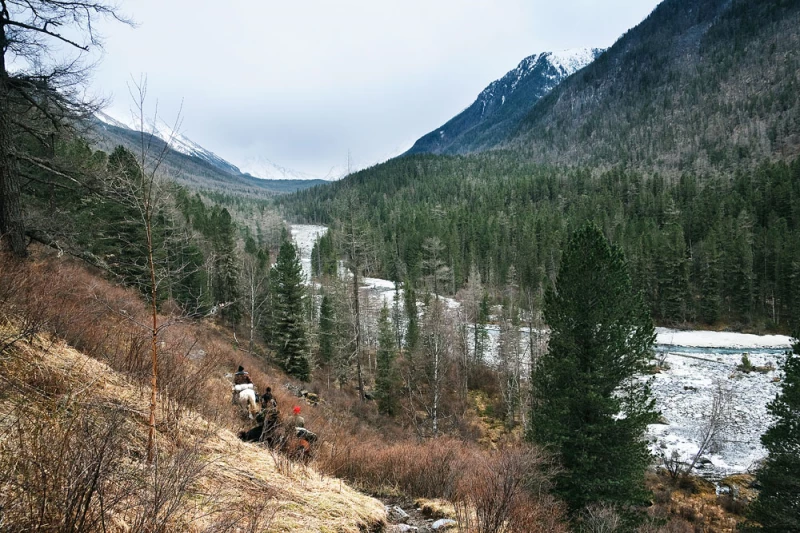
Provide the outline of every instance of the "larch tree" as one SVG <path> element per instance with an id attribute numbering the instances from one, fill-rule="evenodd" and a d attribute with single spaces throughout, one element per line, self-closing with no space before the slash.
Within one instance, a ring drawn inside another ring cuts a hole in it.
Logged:
<path id="1" fill-rule="evenodd" d="M 800 330 L 795 335 L 796 342 L 793 347 L 793 353 L 787 353 L 783 368 L 784 376 L 779 394 L 767 407 L 775 422 L 761 438 L 762 443 L 769 454 L 757 474 L 757 480 L 761 486 L 758 498 L 753 504 L 749 516 L 761 526 L 754 530 L 766 533 L 800 532 Z"/>
<path id="2" fill-rule="evenodd" d="M 587 224 L 572 235 L 564 251 L 555 287 L 549 288 L 545 296 L 544 317 L 550 328 L 549 350 L 540 357 L 532 374 L 532 406 L 529 438 L 552 451 L 559 459 L 563 469 L 555 478 L 555 492 L 564 499 L 573 513 L 594 502 L 605 502 L 623 506 L 645 502 L 644 472 L 652 460 L 643 436 L 647 425 L 656 421 L 657 415 L 648 385 L 637 379 L 650 358 L 655 337 L 652 320 L 641 296 L 633 290 L 626 263 L 619 247 L 610 245 L 597 225 Z"/>
<path id="3" fill-rule="evenodd" d="M 20 256 L 26 255 L 26 224 L 21 198 L 21 182 L 35 172 L 58 177 L 73 185 L 82 186 L 72 173 L 54 164 L 53 157 L 57 137 L 97 111 L 99 103 L 86 100 L 82 91 L 89 70 L 80 59 L 101 44 L 95 29 L 99 20 L 109 18 L 128 23 L 112 2 L 59 0 L 0 0 L 0 130 L 0 245 Z"/>

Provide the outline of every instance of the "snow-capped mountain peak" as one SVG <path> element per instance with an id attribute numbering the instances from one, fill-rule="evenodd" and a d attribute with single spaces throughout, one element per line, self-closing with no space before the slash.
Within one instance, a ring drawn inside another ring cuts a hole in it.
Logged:
<path id="1" fill-rule="evenodd" d="M 155 121 L 147 119 L 143 127 L 135 117 L 126 122 L 103 112 L 99 112 L 96 116 L 101 122 L 111 126 L 136 131 L 145 131 L 145 133 L 151 134 L 169 144 L 172 149 L 187 156 L 199 158 L 226 172 L 235 175 L 246 174 L 250 176 L 263 179 L 280 180 L 286 179 L 295 180 L 312 180 L 316 177 L 284 167 L 262 156 L 258 156 L 249 159 L 240 167 L 231 163 L 188 138 L 180 132 L 180 123 L 174 124 L 169 124 L 162 120 Z"/>
<path id="2" fill-rule="evenodd" d="M 570 75 L 586 66 L 602 53 L 603 49 L 591 48 L 582 48 L 580 49 L 572 49 L 555 52 L 547 52 L 543 54 L 554 67 L 561 70 L 566 77 Z"/>
<path id="3" fill-rule="evenodd" d="M 303 180 L 314 179 L 314 177 L 308 174 L 282 166 L 270 160 L 264 156 L 257 156 L 248 159 L 240 165 L 241 172 L 257 178 L 268 179 L 282 179 Z"/>
<path id="4" fill-rule="evenodd" d="M 547 94 L 566 78 L 586 66 L 601 54 L 603 50 L 592 48 L 539 53 L 526 57 L 514 68 L 501 78 L 490 83 L 471 105 L 444 125 L 418 140 L 407 153 L 464 153 L 482 149 L 497 142 L 502 136 L 513 129 L 538 100 Z"/>

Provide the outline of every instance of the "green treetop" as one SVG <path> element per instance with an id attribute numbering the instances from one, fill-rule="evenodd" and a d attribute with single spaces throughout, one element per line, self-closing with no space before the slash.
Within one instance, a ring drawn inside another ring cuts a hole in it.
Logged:
<path id="1" fill-rule="evenodd" d="M 655 338 L 652 321 L 640 295 L 634 292 L 621 249 L 609 244 L 597 225 L 587 224 L 573 234 L 565 249 L 555 288 L 549 289 L 545 297 L 544 314 L 551 331 L 548 352 L 541 357 L 532 374 L 532 392 L 533 402 L 529 438 L 553 451 L 560 460 L 563 470 L 556 478 L 556 491 L 567 503 L 572 513 L 588 504 L 600 501 L 624 505 L 641 503 L 645 500 L 644 473 L 651 460 L 643 434 L 648 423 L 654 423 L 657 417 L 648 386 L 635 378 L 647 364 Z"/>
<path id="2" fill-rule="evenodd" d="M 279 363 L 288 374 L 306 382 L 310 376 L 310 369 L 307 355 L 308 343 L 304 321 L 304 306 L 305 290 L 301 265 L 294 246 L 287 237 L 281 245 L 277 259 L 271 274 L 271 280 L 273 284 L 275 313 L 274 341 Z"/>

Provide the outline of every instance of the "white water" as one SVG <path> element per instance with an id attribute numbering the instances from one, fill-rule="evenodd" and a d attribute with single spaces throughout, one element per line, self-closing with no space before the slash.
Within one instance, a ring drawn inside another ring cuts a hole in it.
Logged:
<path id="1" fill-rule="evenodd" d="M 647 429 L 654 454 L 665 453 L 668 457 L 674 449 L 687 461 L 697 452 L 698 436 L 704 425 L 718 383 L 730 391 L 733 421 L 723 436 L 720 447 L 705 456 L 713 463 L 704 469 L 704 474 L 715 477 L 749 470 L 765 453 L 759 439 L 771 422 L 765 407 L 778 392 L 779 366 L 791 344 L 790 337 L 775 335 L 763 336 L 738 333 L 694 330 L 686 331 L 657 328 L 657 352 L 665 354 L 669 370 L 654 376 L 651 383 L 653 395 L 666 424 L 653 424 Z M 300 250 L 304 272 L 310 280 L 310 253 L 315 239 L 327 230 L 324 226 L 294 225 L 292 235 Z M 392 281 L 375 278 L 364 278 L 362 290 L 368 292 L 370 306 L 377 311 L 384 302 L 391 308 L 395 287 Z M 737 372 L 736 367 L 745 351 L 755 366 L 773 365 L 776 369 L 763 374 Z M 487 329 L 489 336 L 489 360 L 494 360 L 500 328 L 490 325 Z M 521 328 L 522 350 L 527 350 L 528 328 Z M 447 298 L 448 308 L 457 309 L 460 303 Z"/>

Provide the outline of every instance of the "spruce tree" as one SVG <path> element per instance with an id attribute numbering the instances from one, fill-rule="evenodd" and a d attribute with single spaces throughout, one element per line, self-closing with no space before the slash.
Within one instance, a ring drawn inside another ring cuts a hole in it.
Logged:
<path id="1" fill-rule="evenodd" d="M 215 226 L 215 233 L 214 246 L 215 250 L 214 273 L 214 297 L 217 303 L 226 304 L 222 311 L 222 315 L 229 324 L 236 325 L 240 321 L 242 312 L 240 296 L 239 278 L 240 274 L 236 248 L 235 226 L 230 214 L 226 208 L 222 208 L 214 217 Z"/>
<path id="2" fill-rule="evenodd" d="M 405 349 L 409 357 L 413 358 L 414 353 L 418 347 L 419 339 L 419 321 L 417 308 L 416 293 L 410 280 L 407 280 L 404 286 L 404 308 L 406 313 L 407 323 L 405 338 Z"/>
<path id="3" fill-rule="evenodd" d="M 328 294 L 323 294 L 320 306 L 319 317 L 319 361 L 324 365 L 329 365 L 333 359 L 335 347 L 334 345 L 336 332 L 336 324 L 332 299 Z"/>
<path id="4" fill-rule="evenodd" d="M 378 325 L 379 331 L 377 358 L 377 372 L 375 384 L 377 404 L 379 412 L 392 416 L 396 414 L 398 408 L 397 404 L 398 400 L 397 396 L 398 378 L 395 363 L 396 349 L 394 336 L 387 306 L 384 304 L 380 314 Z"/>
<path id="5" fill-rule="evenodd" d="M 638 381 L 635 376 L 643 370 L 650 356 L 655 337 L 652 321 L 641 296 L 634 291 L 621 250 L 609 244 L 597 226 L 588 223 L 572 235 L 564 252 L 555 288 L 550 288 L 545 296 L 544 315 L 551 332 L 548 352 L 539 359 L 532 375 L 532 409 L 529 439 L 553 451 L 560 460 L 563 470 L 556 478 L 556 493 L 564 499 L 573 513 L 589 504 L 600 501 L 618 505 L 637 504 L 645 501 L 644 473 L 651 460 L 643 435 L 648 423 L 654 423 L 657 417 L 648 386 Z"/>
<path id="6" fill-rule="evenodd" d="M 286 373 L 303 381 L 308 381 L 311 373 L 307 353 L 308 343 L 304 321 L 304 305 L 305 291 L 301 264 L 295 248 L 289 239 L 285 238 L 279 250 L 278 256 L 270 277 L 273 287 L 275 312 L 274 337 L 273 337 L 279 363 Z"/>
<path id="7" fill-rule="evenodd" d="M 788 353 L 783 367 L 784 375 L 780 393 L 767 407 L 776 421 L 760 439 L 769 453 L 757 476 L 757 480 L 762 487 L 758 498 L 751 507 L 750 517 L 761 525 L 760 531 L 767 533 L 779 533 L 800 532 L 800 330 L 795 335 L 796 340 L 793 353 Z"/>

